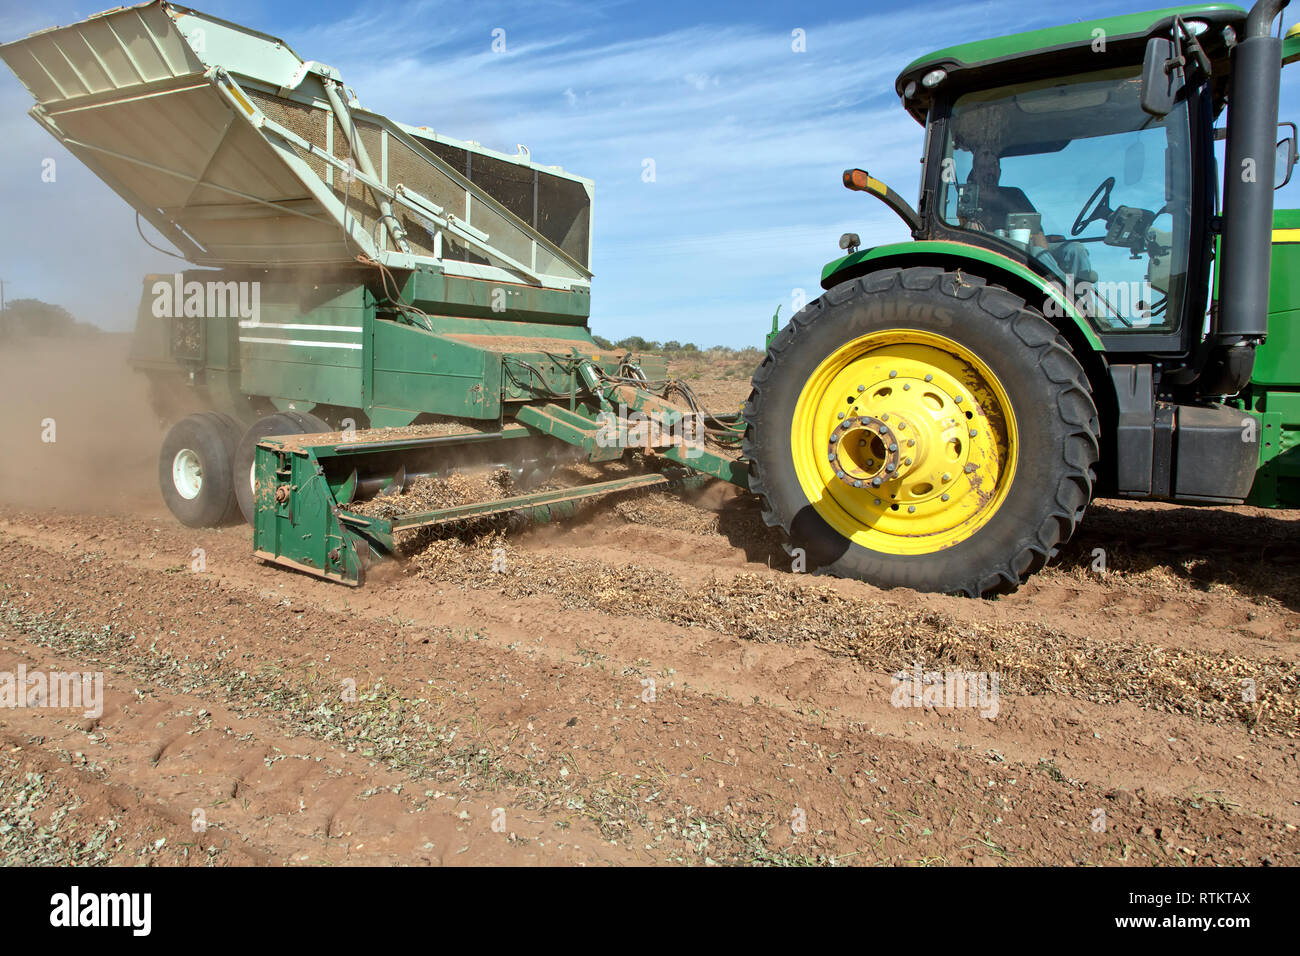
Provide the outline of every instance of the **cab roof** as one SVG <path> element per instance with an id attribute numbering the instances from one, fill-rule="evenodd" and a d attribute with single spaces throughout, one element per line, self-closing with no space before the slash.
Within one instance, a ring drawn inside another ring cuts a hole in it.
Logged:
<path id="1" fill-rule="evenodd" d="M 1080 22 L 965 43 L 937 50 L 913 61 L 897 76 L 896 91 L 911 114 L 922 124 L 936 91 L 921 84 L 922 76 L 941 68 L 949 75 L 939 85 L 968 87 L 1015 82 L 1032 77 L 1072 72 L 1077 68 L 1081 72 L 1096 64 L 1098 52 L 1093 49 L 1099 38 L 1105 38 L 1105 51 L 1122 63 L 1139 62 L 1147 38 L 1169 30 L 1175 17 L 1205 21 L 1211 29 L 1198 38 L 1213 60 L 1216 50 L 1227 52 L 1222 33 L 1224 26 L 1240 29 L 1246 18 L 1246 10 L 1232 4 L 1212 3 L 1171 7 Z"/>

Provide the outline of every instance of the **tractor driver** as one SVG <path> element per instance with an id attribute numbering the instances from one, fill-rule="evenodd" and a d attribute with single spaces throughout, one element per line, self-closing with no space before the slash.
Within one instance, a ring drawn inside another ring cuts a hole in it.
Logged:
<path id="1" fill-rule="evenodd" d="M 1005 236 L 1010 214 L 1038 212 L 1019 187 L 1000 185 L 1001 168 L 999 154 L 987 146 L 979 146 L 974 151 L 968 183 L 977 186 L 978 206 L 973 216 L 958 218 L 962 227 L 977 231 L 1002 230 Z M 1063 236 L 1046 237 L 1039 226 L 1029 236 L 1029 248 L 1032 255 L 1061 277 L 1074 276 L 1078 281 L 1096 282 L 1097 277 L 1091 268 L 1090 256 L 1083 244 L 1068 240 Z"/>

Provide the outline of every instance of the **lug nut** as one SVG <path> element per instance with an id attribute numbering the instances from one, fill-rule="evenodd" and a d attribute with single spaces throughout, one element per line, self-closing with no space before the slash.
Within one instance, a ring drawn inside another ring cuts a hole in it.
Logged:
<path id="1" fill-rule="evenodd" d="M 907 458 L 904 462 L 905 465 L 909 465 L 909 467 L 912 463 L 912 459 L 911 458 Z"/>
<path id="2" fill-rule="evenodd" d="M 895 470 L 896 466 L 892 463 L 888 463 L 885 467 L 886 471 L 891 473 Z"/>
<path id="3" fill-rule="evenodd" d="M 913 513 L 916 511 L 916 507 L 913 505 L 909 505 L 908 510 L 909 513 Z"/>
<path id="4" fill-rule="evenodd" d="M 963 400 L 963 396 L 959 394 L 954 397 L 954 403 L 960 404 Z"/>
<path id="5" fill-rule="evenodd" d="M 878 477 L 873 479 L 872 483 L 874 487 L 878 487 L 882 484 L 882 479 Z M 876 501 L 879 503 L 879 500 Z"/>
<path id="6" fill-rule="evenodd" d="M 839 412 L 837 417 L 841 420 L 845 418 L 845 413 L 843 412 Z"/>
<path id="7" fill-rule="evenodd" d="M 898 426 L 897 426 L 900 431 L 906 429 L 906 423 L 904 422 L 899 422 Z"/>
<path id="8" fill-rule="evenodd" d="M 861 488 L 862 484 L 861 480 L 854 479 L 853 486 L 857 488 Z"/>
<path id="9" fill-rule="evenodd" d="M 909 447 L 915 446 L 916 441 L 914 440 L 916 439 L 909 439 L 907 443 Z"/>
<path id="10" fill-rule="evenodd" d="M 895 443 L 891 443 L 888 450 L 894 452 L 898 450 L 898 445 Z"/>
<path id="11" fill-rule="evenodd" d="M 910 384 L 904 383 L 903 388 L 906 392 L 906 390 L 910 390 Z"/>
<path id="12" fill-rule="evenodd" d="M 967 474 L 972 473 L 976 471 L 976 466 L 973 464 L 967 464 L 964 469 Z"/>
<path id="13" fill-rule="evenodd" d="M 888 413 L 886 413 L 881 415 L 881 421 L 888 421 L 889 417 Z"/>
<path id="14" fill-rule="evenodd" d="M 874 505 L 879 506 L 883 503 L 882 502 L 880 498 L 875 498 L 874 501 Z"/>
<path id="15" fill-rule="evenodd" d="M 949 501 L 950 495 L 946 493 L 945 493 L 941 495 L 941 500 L 945 502 Z"/>
<path id="16" fill-rule="evenodd" d="M 856 390 L 860 393 L 865 391 L 865 386 L 863 385 L 858 385 Z"/>
<path id="17" fill-rule="evenodd" d="M 926 374 L 924 377 L 924 381 L 927 382 L 931 382 L 933 378 L 932 374 Z"/>
<path id="18" fill-rule="evenodd" d="M 973 437 L 977 437 L 978 433 L 975 429 L 970 429 L 969 432 L 969 436 L 973 438 Z"/>
<path id="19" fill-rule="evenodd" d="M 892 370 L 889 372 L 889 376 L 891 379 L 897 377 L 897 372 L 896 370 Z"/>
<path id="20" fill-rule="evenodd" d="M 951 480 L 951 476 L 950 473 L 943 473 L 941 480 L 947 482 Z"/>
<path id="21" fill-rule="evenodd" d="M 830 442 L 833 444 L 838 442 L 840 436 L 834 432 L 830 437 Z"/>

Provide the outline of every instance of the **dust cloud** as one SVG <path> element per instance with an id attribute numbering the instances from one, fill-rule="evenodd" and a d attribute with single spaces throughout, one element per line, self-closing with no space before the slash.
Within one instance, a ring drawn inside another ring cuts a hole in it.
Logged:
<path id="1" fill-rule="evenodd" d="M 0 453 L 0 503 L 25 507 L 51 508 L 66 512 L 104 511 L 121 513 L 163 514 L 166 510 L 158 491 L 157 458 L 163 434 L 150 405 L 147 379 L 127 366 L 129 335 L 80 331 L 59 338 L 11 338 L 0 342 L 0 405 L 4 419 L 4 441 Z"/>

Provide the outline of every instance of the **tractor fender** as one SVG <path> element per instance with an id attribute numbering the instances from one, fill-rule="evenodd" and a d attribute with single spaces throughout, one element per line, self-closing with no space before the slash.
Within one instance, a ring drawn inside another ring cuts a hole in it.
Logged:
<path id="1" fill-rule="evenodd" d="M 1006 287 L 1044 314 L 1077 350 L 1086 343 L 1088 352 L 1099 357 L 1104 350 L 1099 337 L 1075 304 L 1055 286 L 1020 262 L 985 248 L 948 240 L 923 240 L 874 247 L 856 252 L 828 264 L 822 272 L 821 287 L 827 289 L 854 277 L 881 269 L 922 265 L 939 265 L 950 271 L 960 269 L 982 277 L 988 282 Z M 1081 353 L 1077 358 L 1086 365 L 1089 356 Z"/>

